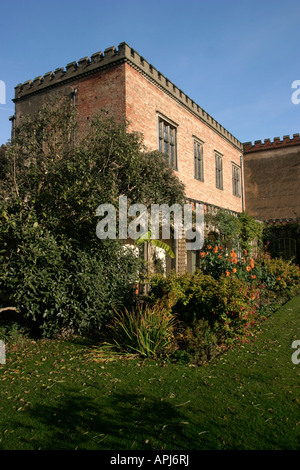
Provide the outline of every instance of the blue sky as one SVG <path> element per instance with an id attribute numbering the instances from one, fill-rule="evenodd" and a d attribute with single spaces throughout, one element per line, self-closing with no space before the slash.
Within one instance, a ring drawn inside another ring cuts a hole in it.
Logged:
<path id="1" fill-rule="evenodd" d="M 242 142 L 300 133 L 300 106 L 292 103 L 292 82 L 300 79 L 300 2 L 296 0 L 101 0 L 0 0 L 0 79 L 6 85 L 6 104 L 0 103 L 0 146 L 10 138 L 10 127 L 9 116 L 14 115 L 14 105 L 12 101 L 15 86 L 76 60 L 125 41 Z"/>

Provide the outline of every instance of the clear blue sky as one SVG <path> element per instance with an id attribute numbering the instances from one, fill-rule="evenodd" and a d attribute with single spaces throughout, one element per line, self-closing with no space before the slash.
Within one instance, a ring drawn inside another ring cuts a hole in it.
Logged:
<path id="1" fill-rule="evenodd" d="M 15 86 L 76 60 L 125 41 L 242 142 L 300 133 L 300 106 L 292 103 L 292 82 L 300 79 L 300 0 L 101 0 L 0 0 L 0 79 L 6 83 L 6 104 L 0 104 L 0 146 L 10 138 L 10 123 L 8 119 L 14 112 L 13 96 Z"/>

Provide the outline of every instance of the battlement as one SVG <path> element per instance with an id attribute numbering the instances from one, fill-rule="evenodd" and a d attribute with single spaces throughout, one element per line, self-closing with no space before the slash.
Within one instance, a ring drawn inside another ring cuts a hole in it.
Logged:
<path id="1" fill-rule="evenodd" d="M 121 42 L 117 49 L 115 46 L 105 49 L 104 53 L 100 51 L 89 57 L 82 58 L 77 62 L 68 63 L 65 68 L 58 68 L 54 71 L 48 72 L 43 76 L 39 76 L 15 87 L 15 97 L 13 101 L 16 102 L 27 98 L 32 95 L 74 80 L 96 72 L 102 69 L 109 68 L 123 63 L 127 63 L 137 70 L 148 80 L 153 83 L 186 108 L 203 122 L 213 129 L 241 151 L 243 150 L 243 145 L 229 132 L 188 96 L 133 49 L 124 42 Z"/>
<path id="2" fill-rule="evenodd" d="M 271 149 L 287 147 L 287 146 L 300 145 L 300 133 L 295 133 L 291 139 L 289 135 L 283 136 L 282 140 L 278 137 L 274 137 L 273 141 L 268 138 L 263 141 L 259 140 L 255 141 L 253 145 L 252 142 L 247 142 L 243 144 L 244 152 L 245 153 Z"/>
<path id="3" fill-rule="evenodd" d="M 94 72 L 101 68 L 105 68 L 107 66 L 111 66 L 123 58 L 121 53 L 114 46 L 105 50 L 104 53 L 101 51 L 94 54 L 90 57 L 84 57 L 77 62 L 75 61 L 67 64 L 65 68 L 58 68 L 45 74 L 44 76 L 39 76 L 32 80 L 28 80 L 22 84 L 18 84 L 15 88 L 15 95 L 14 102 L 18 101 L 30 95 L 38 93 L 48 88 L 56 87 L 65 82 L 68 82 Z"/>

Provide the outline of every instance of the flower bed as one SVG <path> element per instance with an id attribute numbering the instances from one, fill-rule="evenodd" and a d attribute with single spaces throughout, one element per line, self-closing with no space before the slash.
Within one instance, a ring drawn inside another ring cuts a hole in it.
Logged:
<path id="1" fill-rule="evenodd" d="M 166 277 L 159 275 L 154 275 L 150 280 L 150 301 L 155 305 L 159 303 L 170 309 L 178 321 L 180 326 L 175 337 L 177 342 L 169 346 L 175 356 L 187 356 L 196 362 L 204 362 L 225 348 L 230 347 L 238 342 L 247 342 L 253 334 L 253 328 L 256 324 L 264 319 L 281 305 L 299 292 L 300 280 L 300 269 L 291 263 L 280 259 L 271 259 L 268 255 L 263 254 L 255 260 L 245 250 L 239 254 L 233 250 L 229 251 L 218 245 L 209 245 L 200 254 L 201 263 L 200 268 L 194 275 L 187 273 L 178 276 L 173 272 Z"/>

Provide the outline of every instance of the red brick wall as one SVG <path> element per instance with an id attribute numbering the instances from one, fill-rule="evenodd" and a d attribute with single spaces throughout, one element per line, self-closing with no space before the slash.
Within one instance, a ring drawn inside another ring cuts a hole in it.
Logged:
<path id="1" fill-rule="evenodd" d="M 136 70 L 126 63 L 126 115 L 131 124 L 130 129 L 144 133 L 144 143 L 150 151 L 158 148 L 158 122 L 157 111 L 177 124 L 178 175 L 186 186 L 187 197 L 205 202 L 235 211 L 242 211 L 242 199 L 232 194 L 232 161 L 240 166 L 240 151 L 178 103 L 172 98 L 146 79 Z M 194 158 L 193 135 L 197 136 L 204 144 L 204 183 L 194 179 Z M 215 182 L 215 149 L 223 155 L 223 190 L 217 189 Z"/>
<path id="2" fill-rule="evenodd" d="M 106 110 L 118 120 L 125 120 L 125 64 L 111 68 L 88 76 L 78 81 L 78 84 L 72 83 L 73 88 L 77 87 L 78 91 L 77 96 L 77 106 L 80 126 L 84 126 L 86 122 L 92 118 L 92 116 L 102 109 Z"/>
<path id="3" fill-rule="evenodd" d="M 106 69 L 76 80 L 63 84 L 54 88 L 48 88 L 43 92 L 27 97 L 20 101 L 16 102 L 16 111 L 17 125 L 20 116 L 35 112 L 45 101 L 49 95 L 58 92 L 70 97 L 73 90 L 77 89 L 76 104 L 78 111 L 78 120 L 80 128 L 84 128 L 85 124 L 91 119 L 93 115 L 103 109 L 114 115 L 118 119 L 125 120 L 125 64 L 119 66 Z"/>
<path id="4" fill-rule="evenodd" d="M 187 197 L 235 211 L 242 211 L 242 198 L 234 196 L 232 192 L 232 161 L 239 165 L 241 152 L 229 142 L 206 124 L 202 122 L 181 104 L 151 82 L 129 64 L 124 63 L 117 66 L 110 67 L 66 83 L 54 88 L 49 88 L 43 92 L 28 97 L 16 103 L 16 116 L 33 111 L 39 107 L 46 96 L 54 90 L 61 91 L 71 97 L 71 91 L 77 88 L 76 104 L 78 109 L 79 123 L 81 129 L 89 122 L 93 115 L 103 108 L 120 120 L 127 118 L 131 122 L 130 129 L 143 133 L 145 144 L 149 150 L 158 150 L 158 112 L 162 114 L 177 124 L 177 141 L 178 175 L 185 185 Z M 194 179 L 194 156 L 193 135 L 197 136 L 204 144 L 204 183 Z M 215 182 L 215 149 L 223 155 L 223 190 L 217 189 Z"/>
<path id="5" fill-rule="evenodd" d="M 290 145 L 285 145 L 283 141 L 275 141 L 273 147 L 269 144 L 264 147 L 258 144 L 253 147 L 249 147 L 244 156 L 245 178 L 245 199 L 247 212 L 252 216 L 261 220 L 280 219 L 285 220 L 300 217 L 300 195 L 299 191 L 300 175 L 300 141 L 299 136 L 290 141 Z"/>

